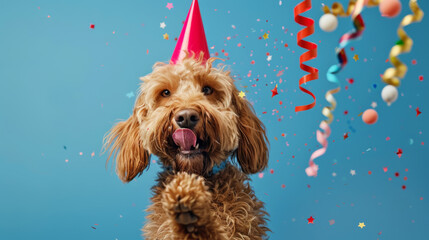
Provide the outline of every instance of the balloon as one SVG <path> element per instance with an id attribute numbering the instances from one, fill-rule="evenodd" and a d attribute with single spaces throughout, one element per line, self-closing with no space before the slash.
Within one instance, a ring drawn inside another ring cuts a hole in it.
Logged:
<path id="1" fill-rule="evenodd" d="M 327 13 L 322 16 L 319 21 L 319 25 L 322 30 L 326 32 L 330 32 L 334 31 L 337 27 L 338 25 L 338 21 L 336 16 L 330 13 Z"/>
<path id="2" fill-rule="evenodd" d="M 383 89 L 381 93 L 382 98 L 388 105 L 389 106 L 394 102 L 397 100 L 398 95 L 398 91 L 396 87 L 392 85 L 386 85 Z"/>
<path id="3" fill-rule="evenodd" d="M 365 111 L 362 116 L 362 120 L 367 124 L 373 124 L 377 122 L 378 118 L 378 114 L 375 110 L 371 109 L 369 109 Z"/>
<path id="4" fill-rule="evenodd" d="M 380 3 L 379 8 L 381 15 L 385 17 L 389 17 L 392 18 L 397 16 L 401 11 L 402 5 L 401 7 L 401 2 L 398 0 L 382 0 Z"/>

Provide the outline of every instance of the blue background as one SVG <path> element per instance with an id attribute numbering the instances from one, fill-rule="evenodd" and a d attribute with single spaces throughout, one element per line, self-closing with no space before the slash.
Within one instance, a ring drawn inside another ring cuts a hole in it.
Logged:
<path id="1" fill-rule="evenodd" d="M 227 59 L 222 50 L 229 54 L 226 64 L 230 65 L 238 87 L 254 105 L 258 115 L 267 126 L 271 146 L 269 166 L 261 179 L 257 174 L 252 177 L 255 190 L 270 214 L 271 239 L 423 239 L 426 235 L 429 193 L 427 123 L 429 96 L 427 79 L 420 81 L 418 76 L 429 77 L 427 17 L 420 23 L 405 28 L 414 41 L 413 51 L 400 57 L 408 65 L 409 70 L 399 89 L 400 97 L 390 108 L 379 98 L 382 87 L 380 76 L 391 63 L 386 62 L 390 49 L 397 40 L 396 29 L 402 17 L 410 12 L 407 1 L 403 1 L 403 11 L 399 17 L 392 19 L 382 18 L 377 8 L 366 9 L 363 14 L 367 27 L 362 39 L 352 43 L 347 49 L 349 63 L 339 75 L 343 89 L 337 96 L 338 106 L 327 153 L 316 161 L 320 169 L 317 178 L 308 177 L 305 172 L 311 152 L 320 147 L 315 138 L 316 129 L 323 118 L 320 110 L 327 104 L 323 93 L 336 86 L 326 81 L 325 73 L 329 66 L 336 63 L 335 48 L 340 36 L 352 28 L 350 19 L 340 18 L 338 29 L 332 33 L 322 32 L 317 25 L 321 12 L 321 1 L 313 1 L 313 9 L 305 15 L 316 20 L 316 33 L 307 39 L 318 44 L 318 58 L 308 63 L 320 70 L 320 79 L 305 86 L 317 95 L 317 104 L 314 109 L 296 114 L 293 106 L 311 103 L 311 98 L 298 90 L 298 79 L 306 73 L 299 69 L 299 55 L 305 51 L 296 45 L 296 33 L 303 28 L 293 21 L 293 8 L 299 0 L 284 0 L 281 6 L 278 0 L 251 1 L 201 0 L 200 6 L 211 53 Z M 121 183 L 110 164 L 106 167 L 106 155 L 100 154 L 103 136 L 118 119 L 126 119 L 131 114 L 140 77 L 150 73 L 152 65 L 158 61 L 169 61 L 191 1 L 146 1 L 142 0 L 114 1 L 17 1 L 1 0 L 0 6 L 0 239 L 139 239 L 145 215 L 144 210 L 149 205 L 150 189 L 160 168 L 155 163 L 139 178 L 128 184 Z M 358 114 L 371 107 L 375 101 L 380 120 L 374 125 L 365 125 Z M 271 90 L 278 83 L 279 94 L 271 99 Z M 429 7 L 428 1 L 418 1 L 423 10 Z M 399 147 L 404 151 L 401 159 L 395 154 Z M 269 30 L 269 39 L 258 39 Z M 171 11 L 166 8 L 167 2 L 175 4 Z M 311 215 L 315 219 L 313 225 L 306 222 Z M 358 53 L 360 60 L 356 62 L 351 58 Z M 162 39 L 165 32 L 171 36 L 169 40 Z M 161 21 L 166 23 L 166 29 L 159 28 Z M 367 226 L 362 229 L 357 226 L 362 221 Z M 416 107 L 423 113 L 416 118 Z M 347 82 L 348 77 L 354 79 L 353 85 Z M 280 70 L 284 70 L 283 76 L 276 76 Z M 331 6 L 333 0 L 322 1 Z M 267 62 L 267 52 L 273 57 Z M 342 139 L 347 131 L 350 138 Z"/>

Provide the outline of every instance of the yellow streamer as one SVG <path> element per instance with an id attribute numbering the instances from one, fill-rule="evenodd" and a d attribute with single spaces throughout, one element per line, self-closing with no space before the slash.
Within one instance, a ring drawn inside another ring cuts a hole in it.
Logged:
<path id="1" fill-rule="evenodd" d="M 332 89 L 326 92 L 325 97 L 325 99 L 332 105 L 328 106 L 325 106 L 322 110 L 322 114 L 329 119 L 324 120 L 327 124 L 331 124 L 331 123 L 333 120 L 333 116 L 332 112 L 335 110 L 336 106 L 336 101 L 334 97 L 333 98 L 333 94 L 335 94 L 339 92 L 341 88 L 340 87 L 333 89 Z"/>
<path id="2" fill-rule="evenodd" d="M 382 79 L 386 84 L 395 86 L 396 87 L 400 85 L 400 78 L 404 78 L 407 71 L 407 66 L 398 59 L 398 55 L 412 51 L 413 41 L 406 33 L 403 29 L 406 26 L 412 23 L 421 21 L 424 15 L 423 11 L 419 7 L 416 0 L 410 0 L 409 4 L 410 8 L 413 13 L 408 15 L 403 18 L 399 26 L 397 31 L 400 41 L 394 46 L 392 48 L 389 55 L 390 61 L 394 67 L 387 69 L 382 77 Z"/>
<path id="3" fill-rule="evenodd" d="M 324 13 L 330 13 L 336 16 L 342 17 L 346 17 L 351 16 L 355 8 L 357 1 L 355 0 L 350 0 L 346 11 L 345 11 L 343 6 L 341 3 L 335 2 L 332 5 L 331 9 L 326 5 L 323 6 L 323 9 Z M 378 6 L 380 1 L 381 0 L 369 0 L 368 4 L 365 6 L 370 7 Z"/>

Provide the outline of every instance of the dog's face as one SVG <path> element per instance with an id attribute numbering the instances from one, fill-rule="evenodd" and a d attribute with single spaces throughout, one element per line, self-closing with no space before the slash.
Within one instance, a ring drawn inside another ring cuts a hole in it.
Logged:
<path id="1" fill-rule="evenodd" d="M 182 171 L 204 175 L 210 172 L 214 165 L 220 163 L 233 153 L 244 173 L 255 173 L 265 168 L 268 160 L 267 140 L 264 125 L 255 115 L 250 104 L 245 99 L 238 96 L 238 92 L 229 73 L 220 68 L 212 67 L 212 58 L 204 64 L 193 58 L 188 58 L 175 65 L 158 63 L 154 67 L 153 72 L 146 76 L 141 78 L 142 82 L 133 113 L 128 120 L 121 122 L 114 126 L 106 138 L 106 145 L 117 160 L 117 172 L 122 181 L 129 181 L 142 173 L 149 163 L 150 154 L 158 156 L 164 166 L 172 167 L 176 171 Z"/>

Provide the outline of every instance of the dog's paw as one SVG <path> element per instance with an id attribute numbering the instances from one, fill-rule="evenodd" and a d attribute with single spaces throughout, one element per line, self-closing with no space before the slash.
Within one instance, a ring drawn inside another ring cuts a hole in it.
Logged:
<path id="1" fill-rule="evenodd" d="M 162 204 L 164 209 L 177 225 L 185 231 L 189 233 L 197 231 L 198 227 L 206 224 L 209 220 L 209 212 L 211 197 L 211 195 L 204 183 L 204 179 L 194 174 L 191 175 L 187 173 L 179 173 L 166 187 L 162 195 Z"/>

